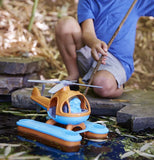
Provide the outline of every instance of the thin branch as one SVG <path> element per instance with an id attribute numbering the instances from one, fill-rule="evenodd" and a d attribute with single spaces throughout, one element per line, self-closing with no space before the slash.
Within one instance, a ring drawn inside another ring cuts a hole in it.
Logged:
<path id="1" fill-rule="evenodd" d="M 3 5 L 3 0 L 0 0 L 0 7 L 4 6 Z"/>
<path id="2" fill-rule="evenodd" d="M 34 20 L 35 16 L 36 9 L 38 4 L 39 0 L 35 0 L 32 11 L 30 22 L 28 27 L 28 31 L 31 31 Z"/>

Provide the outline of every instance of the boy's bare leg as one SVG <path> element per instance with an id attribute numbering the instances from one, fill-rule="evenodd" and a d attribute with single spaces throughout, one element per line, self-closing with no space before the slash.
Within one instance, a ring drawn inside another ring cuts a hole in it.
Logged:
<path id="1" fill-rule="evenodd" d="M 115 98 L 121 96 L 123 92 L 123 86 L 120 87 L 122 88 L 117 88 L 117 83 L 114 77 L 110 72 L 103 70 L 102 71 L 98 71 L 95 75 L 93 82 L 93 85 L 98 85 L 103 87 L 102 89 L 94 88 L 94 92 L 98 95 L 102 97 L 111 98 Z"/>
<path id="2" fill-rule="evenodd" d="M 76 50 L 81 48 L 83 45 L 82 38 L 81 29 L 79 25 L 75 19 L 71 17 L 64 17 L 66 18 L 62 18 L 57 24 L 55 30 L 56 35 L 56 39 L 57 45 L 65 65 L 68 72 L 68 76 L 67 79 L 70 80 L 75 80 L 79 78 L 79 74 L 76 57 Z M 94 88 L 94 92 L 98 95 L 102 97 L 106 97 L 111 98 L 117 97 L 121 95 L 123 91 L 123 87 L 122 87 L 118 89 L 116 81 L 113 75 L 107 71 L 98 71 L 95 76 L 93 82 L 94 85 L 98 85 L 103 87 L 102 89 Z"/>
<path id="3" fill-rule="evenodd" d="M 81 48 L 82 46 L 82 38 L 81 29 L 77 21 L 72 17 L 64 17 L 58 22 L 55 29 L 56 39 L 57 45 L 61 55 L 64 63 L 68 72 L 68 76 L 67 79 L 70 80 L 77 80 L 79 77 L 79 73 L 77 65 L 77 61 L 76 58 L 77 58 L 76 54 L 76 50 Z"/>

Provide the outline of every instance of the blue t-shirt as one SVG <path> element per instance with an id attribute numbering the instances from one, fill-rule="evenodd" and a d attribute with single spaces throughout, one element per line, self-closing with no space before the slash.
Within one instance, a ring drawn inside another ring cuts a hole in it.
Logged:
<path id="1" fill-rule="evenodd" d="M 130 7 L 134 0 L 79 0 L 78 7 L 78 22 L 81 23 L 87 19 L 93 19 L 94 21 L 94 25 L 97 38 L 107 43 L 108 45 L 108 43 L 121 22 Z M 136 4 L 127 19 L 116 37 L 111 45 L 109 49 L 109 52 L 113 54 L 122 64 L 126 72 L 127 77 L 127 81 L 130 78 L 134 70 L 133 58 L 133 54 L 135 45 L 136 25 L 138 20 L 141 16 L 154 16 L 154 0 L 138 0 Z"/>

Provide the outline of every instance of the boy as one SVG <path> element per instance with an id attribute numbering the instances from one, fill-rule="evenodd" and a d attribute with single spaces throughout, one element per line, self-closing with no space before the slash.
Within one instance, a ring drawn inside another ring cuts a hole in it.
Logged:
<path id="1" fill-rule="evenodd" d="M 109 49 L 106 47 L 109 41 L 133 2 L 133 0 L 79 0 L 78 7 L 78 23 L 74 18 L 70 17 L 66 17 L 62 19 L 58 22 L 55 30 L 56 32 L 56 37 L 57 45 L 67 69 L 68 73 L 67 80 L 74 80 L 79 78 L 79 76 L 83 77 L 84 82 L 90 79 L 92 71 L 95 67 L 101 53 L 104 57 L 102 63 L 94 77 L 92 84 L 102 86 L 102 89 L 94 88 L 94 92 L 98 95 L 102 97 L 114 98 L 120 96 L 123 92 L 123 85 L 131 76 L 134 70 L 133 59 L 133 55 L 135 43 L 136 26 L 138 19 L 142 16 L 154 16 L 154 0 L 138 0 L 127 19 Z"/>

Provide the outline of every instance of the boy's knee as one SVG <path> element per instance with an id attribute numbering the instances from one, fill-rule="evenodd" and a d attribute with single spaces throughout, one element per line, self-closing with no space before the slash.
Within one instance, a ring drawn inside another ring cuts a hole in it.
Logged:
<path id="1" fill-rule="evenodd" d="M 109 79 L 102 76 L 103 77 L 100 77 L 94 78 L 93 85 L 102 86 L 101 90 L 100 88 L 95 88 L 93 89 L 96 94 L 102 97 L 111 98 L 119 97 L 123 92 L 123 89 L 122 88 L 118 89 L 117 87 L 117 83 L 115 83 L 115 81 L 109 78 Z"/>
<path id="2" fill-rule="evenodd" d="M 73 17 L 67 16 L 69 17 L 64 17 L 60 19 L 57 23 L 55 27 L 55 31 L 56 35 L 67 34 L 71 33 L 73 30 L 76 24 L 74 23 L 77 23 L 75 19 Z"/>
<path id="3" fill-rule="evenodd" d="M 107 85 L 103 85 L 101 89 L 99 88 L 95 88 L 93 89 L 96 94 L 102 97 L 106 97 L 106 98 L 111 96 L 111 94 L 113 90 L 114 89 L 110 86 L 112 85 L 105 84 Z M 95 83 L 95 85 L 96 85 L 96 84 Z M 97 85 L 98 85 L 98 84 L 97 83 Z"/>
<path id="4" fill-rule="evenodd" d="M 122 95 L 123 91 L 123 87 L 119 88 L 118 88 L 115 86 L 107 84 L 104 84 L 102 87 L 102 89 L 96 88 L 93 89 L 95 93 L 101 97 L 108 98 L 116 98 Z"/>

